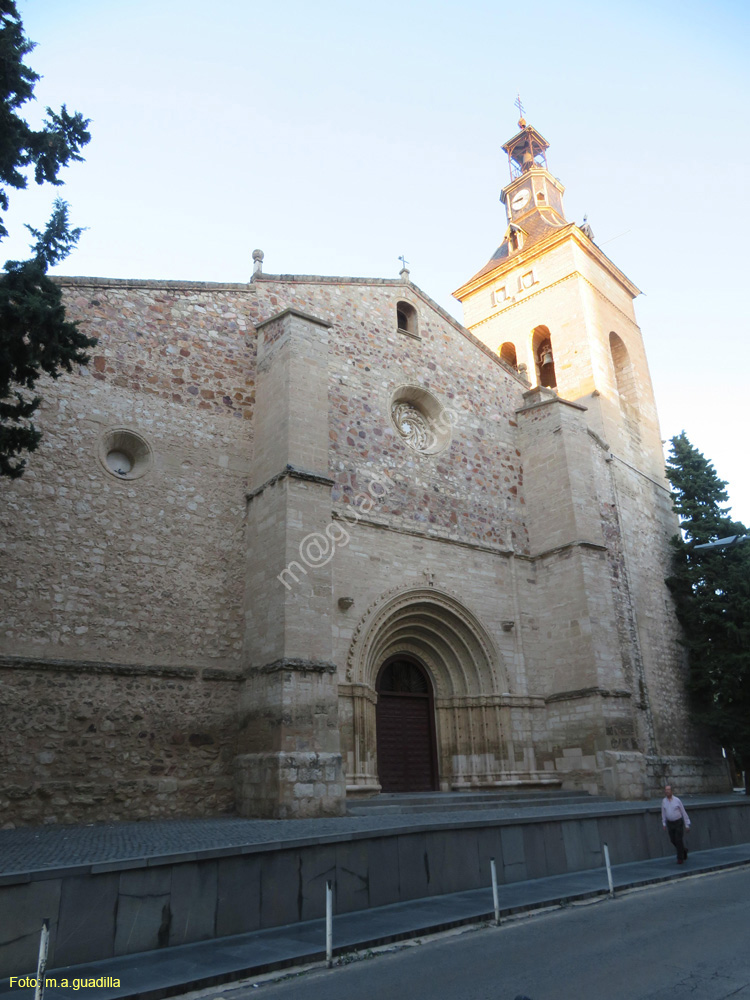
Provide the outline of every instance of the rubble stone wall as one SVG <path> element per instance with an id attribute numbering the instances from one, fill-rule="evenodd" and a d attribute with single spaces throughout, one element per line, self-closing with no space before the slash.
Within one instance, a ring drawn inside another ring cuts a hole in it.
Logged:
<path id="1" fill-rule="evenodd" d="M 214 815 L 233 811 L 231 765 L 237 749 L 236 707 L 240 678 L 235 672 L 213 668 L 166 667 L 2 658 L 0 662 L 0 683 L 3 693 L 3 724 L 0 734 L 0 758 L 4 764 L 0 794 L 0 824 L 90 823 L 145 818 Z"/>

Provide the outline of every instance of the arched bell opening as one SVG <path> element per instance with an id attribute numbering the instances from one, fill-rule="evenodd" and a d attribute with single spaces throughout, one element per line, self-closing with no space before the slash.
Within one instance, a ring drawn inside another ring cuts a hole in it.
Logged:
<path id="1" fill-rule="evenodd" d="M 532 346 L 537 372 L 537 381 L 540 386 L 551 388 L 557 387 L 554 357 L 550 332 L 546 326 L 538 326 L 533 330 Z"/>
<path id="2" fill-rule="evenodd" d="M 438 790 L 438 769 L 433 685 L 425 667 L 414 657 L 400 654 L 388 658 L 379 671 L 376 683 L 377 700 L 376 715 L 376 727 L 378 778 L 383 792 L 405 793 Z"/>
<path id="3" fill-rule="evenodd" d="M 513 369 L 517 369 L 518 366 L 516 349 L 514 343 L 510 342 L 506 342 L 501 345 L 500 352 L 500 358 L 504 363 Z"/>

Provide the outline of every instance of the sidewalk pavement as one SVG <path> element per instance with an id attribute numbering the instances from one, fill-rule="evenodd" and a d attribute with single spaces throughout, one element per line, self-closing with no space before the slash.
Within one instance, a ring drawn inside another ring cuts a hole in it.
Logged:
<path id="1" fill-rule="evenodd" d="M 661 799 L 642 801 L 603 801 L 594 797 L 588 802 L 572 804 L 551 798 L 546 803 L 529 806 L 515 804 L 512 800 L 467 813 L 453 811 L 391 815 L 376 814 L 330 818 L 279 820 L 255 820 L 230 817 L 122 822 L 84 826 L 45 826 L 0 830 L 0 879 L 14 874 L 66 868 L 80 867 L 82 873 L 96 870 L 97 865 L 134 859 L 159 858 L 162 862 L 210 856 L 239 847 L 279 845 L 290 847 L 363 837 L 373 833 L 407 829 L 412 832 L 440 828 L 479 826 L 500 820 L 504 822 L 641 813 L 645 810 L 659 813 Z M 682 797 L 688 811 L 704 805 L 745 803 L 745 796 L 729 795 Z"/>
<path id="2" fill-rule="evenodd" d="M 47 977 L 72 981 L 113 977 L 120 980 L 120 988 L 86 986 L 86 1000 L 151 1000 L 325 958 L 325 928 L 323 919 L 319 919 L 240 935 L 118 957 L 65 969 L 47 970 Z M 399 903 L 333 917 L 334 956 L 493 918 L 492 890 L 487 888 Z M 605 868 L 499 885 L 501 918 L 517 912 L 606 894 L 609 890 Z M 650 884 L 750 864 L 750 843 L 691 853 L 685 865 L 678 867 L 673 856 L 612 866 L 614 890 Z M 10 988 L 8 978 L 0 982 L 0 996 L 26 1000 L 33 996 L 33 988 Z M 80 997 L 80 989 L 47 986 L 45 1000 Z M 20 975 L 34 974 L 28 970 L 19 970 Z"/>

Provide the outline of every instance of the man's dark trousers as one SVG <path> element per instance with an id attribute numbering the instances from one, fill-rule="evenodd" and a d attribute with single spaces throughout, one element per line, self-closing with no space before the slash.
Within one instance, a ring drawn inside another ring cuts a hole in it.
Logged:
<path id="1" fill-rule="evenodd" d="M 681 818 L 677 820 L 667 820 L 667 829 L 670 840 L 676 849 L 678 862 L 684 861 L 686 854 L 683 840 L 684 830 L 684 820 Z"/>

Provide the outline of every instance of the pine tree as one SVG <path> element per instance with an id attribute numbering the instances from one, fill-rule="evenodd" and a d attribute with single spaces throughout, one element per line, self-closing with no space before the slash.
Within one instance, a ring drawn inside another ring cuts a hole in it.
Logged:
<path id="1" fill-rule="evenodd" d="M 704 549 L 695 547 L 711 541 L 746 534 L 745 525 L 728 517 L 726 483 L 718 477 L 712 463 L 692 446 L 684 433 L 672 439 L 667 471 L 673 490 L 674 509 L 680 517 L 681 537 L 673 538 L 673 572 L 667 583 L 673 593 L 689 659 L 689 688 L 693 717 L 739 761 L 746 774 L 746 792 L 750 793 L 750 539 L 723 546 Z"/>
<path id="2" fill-rule="evenodd" d="M 81 333 L 75 324 L 66 320 L 60 288 L 47 275 L 48 268 L 65 258 L 77 242 L 83 230 L 70 228 L 67 203 L 57 198 L 49 221 L 43 232 L 27 226 L 34 240 L 29 261 L 8 261 L 0 278 L 0 475 L 16 478 L 22 475 L 26 463 L 17 456 L 36 449 L 41 436 L 30 420 L 40 403 L 40 397 L 28 394 L 43 373 L 56 379 L 63 371 L 71 371 L 73 364 L 87 363 L 86 349 L 97 342 Z M 83 160 L 79 150 L 89 141 L 88 122 L 78 113 L 69 113 L 64 104 L 58 113 L 47 107 L 43 128 L 34 131 L 18 112 L 33 97 L 38 76 L 23 60 L 34 47 L 25 36 L 14 0 L 0 0 L 0 211 L 6 212 L 9 206 L 9 189 L 25 189 L 30 172 L 37 184 L 60 185 L 59 171 L 70 162 Z M 9 233 L 0 215 L 0 241 Z"/>

